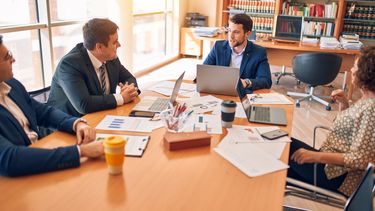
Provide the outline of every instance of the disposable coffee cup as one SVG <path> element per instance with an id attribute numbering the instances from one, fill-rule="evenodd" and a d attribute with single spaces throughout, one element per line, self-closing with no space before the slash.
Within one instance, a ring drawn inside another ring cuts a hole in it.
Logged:
<path id="1" fill-rule="evenodd" d="M 236 106 L 237 106 L 236 102 L 227 100 L 221 103 L 221 118 L 222 126 L 226 128 L 231 128 L 235 117 Z"/>
<path id="2" fill-rule="evenodd" d="M 123 138 L 119 136 L 111 136 L 106 138 L 105 138 L 103 142 L 105 155 L 106 162 L 108 167 L 109 173 L 114 175 L 123 173 L 122 172 L 125 154 L 125 150 L 126 140 Z"/>

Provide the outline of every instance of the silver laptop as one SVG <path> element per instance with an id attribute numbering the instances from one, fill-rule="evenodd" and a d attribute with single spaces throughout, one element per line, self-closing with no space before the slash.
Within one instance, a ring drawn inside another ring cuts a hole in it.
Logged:
<path id="1" fill-rule="evenodd" d="M 168 107 L 170 103 L 174 106 L 179 91 L 181 86 L 184 75 L 185 72 L 183 72 L 176 81 L 171 95 L 170 98 L 163 98 L 152 96 L 147 96 L 143 98 L 142 98 L 141 102 L 136 105 L 133 109 L 133 110 L 140 111 L 146 111 L 158 113 L 168 108 Z"/>
<path id="2" fill-rule="evenodd" d="M 250 101 L 246 94 L 246 91 L 243 86 L 241 82 L 239 81 L 237 85 L 237 87 L 238 95 L 240 99 L 248 120 L 250 122 L 263 123 L 267 124 L 282 125 L 287 125 L 286 115 L 285 110 L 281 108 L 267 107 L 253 106 Z"/>
<path id="3" fill-rule="evenodd" d="M 240 73 L 239 68 L 228 67 L 224 66 L 204 65 L 197 64 L 197 75 L 196 79 L 197 83 L 197 91 L 202 92 L 214 94 L 227 95 L 237 96 L 236 86 L 239 79 Z"/>

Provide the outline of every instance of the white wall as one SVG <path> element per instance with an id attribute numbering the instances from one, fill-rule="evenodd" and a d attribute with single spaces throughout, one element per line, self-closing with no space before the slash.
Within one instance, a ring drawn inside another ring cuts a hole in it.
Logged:
<path id="1" fill-rule="evenodd" d="M 218 7 L 219 5 L 221 8 L 220 2 L 222 2 L 222 0 L 188 0 L 188 5 L 187 12 L 197 12 L 203 15 L 208 16 L 208 26 L 218 26 L 218 24 L 222 21 L 218 21 L 217 15 Z"/>

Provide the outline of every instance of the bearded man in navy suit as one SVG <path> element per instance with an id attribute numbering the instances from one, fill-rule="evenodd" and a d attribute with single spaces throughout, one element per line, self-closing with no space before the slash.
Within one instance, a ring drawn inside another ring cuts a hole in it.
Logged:
<path id="1" fill-rule="evenodd" d="M 240 76 L 243 86 L 248 90 L 262 89 L 264 88 L 269 89 L 272 85 L 271 74 L 267 56 L 266 49 L 247 40 L 251 34 L 253 23 L 250 17 L 245 14 L 236 14 L 230 18 L 228 29 L 228 40 L 216 42 L 213 48 L 203 63 L 209 65 L 214 65 L 235 67 L 240 69 Z"/>
<path id="2" fill-rule="evenodd" d="M 104 155 L 102 142 L 92 142 L 95 138 L 96 134 L 94 129 L 87 125 L 84 119 L 80 119 L 69 115 L 57 109 L 38 102 L 30 97 L 24 86 L 17 80 L 13 78 L 12 65 L 15 61 L 10 51 L 3 44 L 2 37 L 0 34 L 0 140 L 0 175 L 9 176 L 18 176 L 45 172 L 76 167 L 80 166 L 80 157 L 90 157 L 94 158 Z M 29 145 L 38 141 L 41 136 L 39 129 L 40 125 L 42 127 L 56 129 L 72 134 L 76 133 L 77 139 L 77 145 L 50 149 L 30 148 Z"/>

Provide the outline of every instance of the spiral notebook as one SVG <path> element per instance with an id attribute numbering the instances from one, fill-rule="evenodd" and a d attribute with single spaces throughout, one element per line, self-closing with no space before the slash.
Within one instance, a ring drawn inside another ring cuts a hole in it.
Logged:
<path id="1" fill-rule="evenodd" d="M 117 133 L 116 136 L 124 137 L 123 138 L 128 141 L 127 142 L 125 146 L 125 156 L 131 156 L 138 157 L 142 157 L 143 154 L 146 148 L 150 138 L 150 136 L 141 136 L 121 135 L 117 135 Z M 96 140 L 99 141 L 99 140 L 103 140 L 107 137 L 112 136 L 116 135 L 115 134 L 97 134 L 96 136 Z"/>

